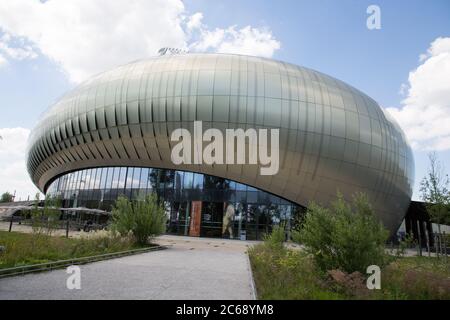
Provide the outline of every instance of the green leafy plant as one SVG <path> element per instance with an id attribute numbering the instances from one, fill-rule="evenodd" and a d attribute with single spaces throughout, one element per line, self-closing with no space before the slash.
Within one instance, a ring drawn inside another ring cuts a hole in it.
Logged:
<path id="1" fill-rule="evenodd" d="M 157 197 L 154 193 L 145 197 L 140 197 L 136 200 L 130 201 L 128 198 L 121 196 L 117 199 L 116 203 L 112 211 L 112 216 L 111 229 L 124 236 L 131 234 L 134 238 L 137 244 L 143 245 L 148 243 L 149 239 L 165 232 L 166 222 L 167 217 L 163 206 L 157 201 Z"/>
<path id="2" fill-rule="evenodd" d="M 272 228 L 272 232 L 264 236 L 264 240 L 265 244 L 275 249 L 280 248 L 282 248 L 285 240 L 285 228 L 284 224 L 280 224 L 282 225 L 276 225 Z"/>
<path id="3" fill-rule="evenodd" d="M 324 272 L 337 269 L 350 273 L 358 271 L 364 274 L 368 265 L 377 265 L 381 267 L 387 262 L 387 256 L 385 252 L 385 242 L 388 236 L 388 232 L 376 218 L 366 195 L 361 193 L 354 194 L 352 204 L 347 203 L 339 192 L 336 199 L 328 209 L 312 202 L 309 206 L 302 229 L 293 233 L 293 240 L 304 245 L 306 251 L 312 255 L 317 266 Z"/>
<path id="4" fill-rule="evenodd" d="M 399 242 L 399 245 L 395 253 L 396 257 L 400 257 L 404 256 L 407 248 L 411 248 L 415 243 L 414 237 L 410 234 L 406 234 L 405 238 Z"/>

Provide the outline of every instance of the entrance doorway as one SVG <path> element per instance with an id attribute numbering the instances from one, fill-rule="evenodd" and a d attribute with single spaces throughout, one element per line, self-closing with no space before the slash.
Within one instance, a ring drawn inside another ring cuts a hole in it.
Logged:
<path id="1" fill-rule="evenodd" d="M 201 236 L 208 237 L 222 237 L 222 229 L 224 206 L 224 202 L 203 202 L 201 220 Z"/>
<path id="2" fill-rule="evenodd" d="M 201 222 L 202 202 L 203 201 L 192 201 L 191 206 L 191 217 L 189 229 L 189 236 L 200 236 Z"/>
<path id="3" fill-rule="evenodd" d="M 224 218 L 226 207 L 225 202 L 203 201 L 185 201 L 181 202 L 172 202 L 169 225 L 167 229 L 169 233 L 188 236 L 196 236 L 218 238 L 237 238 L 248 239 L 245 234 L 246 224 L 246 214 L 245 206 L 238 204 L 232 204 L 235 208 L 234 214 L 231 218 L 225 219 L 227 226 L 224 234 L 222 234 L 223 230 Z"/>

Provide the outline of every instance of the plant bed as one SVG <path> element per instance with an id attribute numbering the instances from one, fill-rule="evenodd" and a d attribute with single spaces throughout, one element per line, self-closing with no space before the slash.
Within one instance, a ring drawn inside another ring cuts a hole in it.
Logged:
<path id="1" fill-rule="evenodd" d="M 15 232 L 0 231 L 0 245 L 6 249 L 0 253 L 0 274 L 10 273 L 3 270 L 13 268 L 17 271 L 22 270 L 24 272 L 35 269 L 49 269 L 69 264 L 78 264 L 101 260 L 130 254 L 139 253 L 147 250 L 158 249 L 160 246 L 153 244 L 137 245 L 130 239 L 126 237 L 122 237 L 105 232 L 98 232 L 82 238 L 68 238 L 56 236 L 30 234 Z"/>
<path id="2" fill-rule="evenodd" d="M 331 299 L 382 299 L 397 300 L 418 299 L 422 300 L 429 299 L 450 299 L 450 271 L 449 264 L 443 259 L 424 257 L 405 257 L 395 258 L 381 270 L 381 290 L 368 290 L 365 283 L 365 275 L 359 274 L 347 274 L 338 270 L 323 272 L 315 265 L 312 256 L 300 250 L 293 250 L 285 248 L 277 248 L 263 243 L 248 250 L 257 293 L 259 299 L 286 299 L 290 300 Z"/>
<path id="3" fill-rule="evenodd" d="M 19 275 L 22 275 L 30 273 L 48 271 L 73 265 L 80 265 L 88 263 L 121 257 L 130 255 L 137 254 L 165 249 L 166 247 L 158 245 L 152 245 L 152 246 L 141 248 L 117 252 L 84 257 L 64 260 L 52 261 L 44 263 L 30 265 L 26 265 L 17 267 L 0 269 L 0 278 Z"/>

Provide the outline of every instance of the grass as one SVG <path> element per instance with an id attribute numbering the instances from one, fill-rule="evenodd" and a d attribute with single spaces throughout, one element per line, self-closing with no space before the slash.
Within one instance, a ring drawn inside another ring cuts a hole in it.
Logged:
<path id="1" fill-rule="evenodd" d="M 330 273 L 320 273 L 314 263 L 312 257 L 299 250 L 295 250 L 284 248 L 278 248 L 264 243 L 249 249 L 249 255 L 256 287 L 259 299 L 285 299 L 289 300 L 334 299 L 450 299 L 450 271 L 449 264 L 442 259 L 423 257 L 407 257 L 395 259 L 381 270 L 381 290 L 367 290 L 364 274 L 354 273 L 349 275 L 339 271 L 334 271 Z"/>
<path id="2" fill-rule="evenodd" d="M 384 280 L 384 286 L 378 296 L 387 299 L 413 299 L 418 300 L 441 299 L 450 300 L 450 263 L 445 261 L 444 257 L 439 259 L 421 256 L 415 257 L 407 257 L 399 258 L 394 261 L 384 269 L 384 279 L 382 274 L 382 281 Z"/>
<path id="3" fill-rule="evenodd" d="M 259 299 L 276 299 L 299 300 L 322 299 L 337 299 L 344 298 L 340 294 L 327 290 L 311 259 L 308 258 L 303 252 L 291 250 L 284 248 L 280 249 L 264 244 L 260 244 L 249 249 L 249 255 L 257 293 Z"/>
<path id="4" fill-rule="evenodd" d="M 53 236 L 12 232 L 0 231 L 0 246 L 6 247 L 6 250 L 0 254 L 0 269 L 48 262 L 73 258 L 84 257 L 139 248 L 131 239 L 124 237 L 114 236 L 106 232 L 99 232 L 91 234 L 81 238 L 69 238 Z"/>

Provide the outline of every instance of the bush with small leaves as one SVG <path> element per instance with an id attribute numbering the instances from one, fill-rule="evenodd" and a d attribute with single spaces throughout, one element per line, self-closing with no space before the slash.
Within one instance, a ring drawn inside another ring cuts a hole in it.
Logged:
<path id="1" fill-rule="evenodd" d="M 383 266 L 387 261 L 387 256 L 385 252 L 385 243 L 388 236 L 388 232 L 374 215 L 366 195 L 359 193 L 354 196 L 351 204 L 347 203 L 340 193 L 337 198 L 328 209 L 313 203 L 309 205 L 302 229 L 293 233 L 293 240 L 303 244 L 307 252 L 312 255 L 317 266 L 324 272 L 337 269 L 350 273 L 357 271 L 365 274 L 367 266 L 374 265 Z"/>
<path id="2" fill-rule="evenodd" d="M 112 211 L 112 216 L 111 229 L 117 232 L 123 236 L 128 236 L 130 233 L 134 238 L 137 244 L 142 245 L 147 244 L 150 238 L 157 236 L 165 232 L 166 221 L 167 217 L 163 206 L 158 202 L 155 194 L 151 194 L 146 197 L 142 197 L 132 201 L 125 197 L 121 196 L 117 199 L 115 206 Z"/>
<path id="3" fill-rule="evenodd" d="M 283 248 L 283 244 L 285 240 L 285 235 L 284 226 L 283 224 L 281 225 L 276 225 L 272 228 L 272 232 L 270 234 L 266 234 L 264 237 L 264 243 L 269 246 L 275 249 L 282 248 Z"/>

